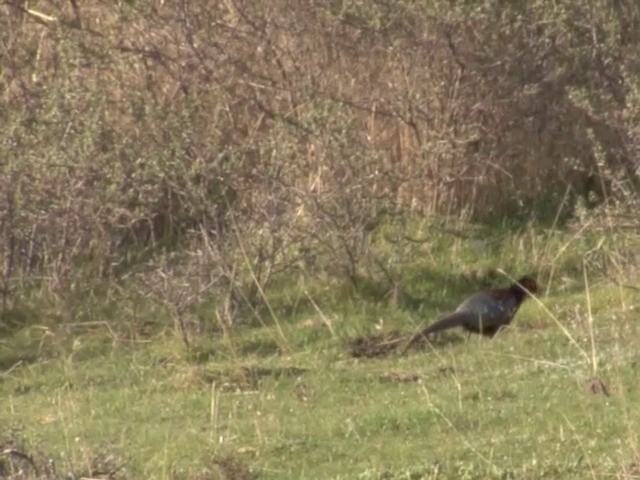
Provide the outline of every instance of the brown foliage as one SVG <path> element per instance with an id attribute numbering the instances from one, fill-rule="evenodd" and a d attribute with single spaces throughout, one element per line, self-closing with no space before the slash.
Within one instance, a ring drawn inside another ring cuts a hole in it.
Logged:
<path id="1" fill-rule="evenodd" d="M 580 195 L 588 205 L 636 197 L 638 184 L 640 11 L 635 1 L 557 2 L 551 12 L 548 2 L 304 2 L 231 0 L 211 2 L 164 2 L 148 1 L 85 4 L 79 2 L 7 3 L 0 7 L 0 40 L 3 48 L 0 81 L 0 254 L 3 261 L 2 290 L 5 301 L 17 280 L 45 270 L 53 288 L 65 290 L 76 265 L 83 264 L 89 277 L 115 277 L 161 249 L 173 250 L 199 239 L 222 290 L 236 302 L 240 297 L 253 303 L 276 275 L 296 267 L 315 268 L 320 258 L 356 282 L 359 261 L 367 252 L 367 237 L 385 212 L 452 213 L 490 219 L 500 215 L 539 212 L 536 208 L 571 211 Z"/>

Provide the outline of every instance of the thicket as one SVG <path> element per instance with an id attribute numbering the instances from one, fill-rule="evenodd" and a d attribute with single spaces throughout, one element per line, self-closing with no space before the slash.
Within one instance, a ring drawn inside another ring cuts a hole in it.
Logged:
<path id="1" fill-rule="evenodd" d="M 238 308 L 258 305 L 279 276 L 329 274 L 357 282 L 372 232 L 389 219 L 444 215 L 484 221 L 505 217 L 528 220 L 546 217 L 567 219 L 584 207 L 634 205 L 638 196 L 640 159 L 640 8 L 635 0 L 555 1 L 289 1 L 273 0 L 76 2 L 70 1 L 27 2 L 18 0 L 0 5 L 0 288 L 4 311 L 38 288 L 70 304 L 80 296 L 94 295 L 98 285 L 134 284 L 141 295 L 166 302 L 187 340 L 182 313 L 197 303 L 213 297 L 220 325 L 232 325 Z M 62 318 L 75 319 L 73 307 Z"/>

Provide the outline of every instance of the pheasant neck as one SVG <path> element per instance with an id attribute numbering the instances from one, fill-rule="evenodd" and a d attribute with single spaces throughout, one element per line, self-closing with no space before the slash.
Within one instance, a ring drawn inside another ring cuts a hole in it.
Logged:
<path id="1" fill-rule="evenodd" d="M 517 284 L 513 284 L 509 289 L 510 294 L 511 294 L 516 301 L 518 305 L 522 303 L 522 302 L 526 297 L 527 293 L 526 292 L 521 286 Z"/>

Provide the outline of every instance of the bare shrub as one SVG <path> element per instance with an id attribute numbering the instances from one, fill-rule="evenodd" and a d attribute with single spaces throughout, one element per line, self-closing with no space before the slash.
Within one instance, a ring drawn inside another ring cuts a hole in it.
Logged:
<path id="1" fill-rule="evenodd" d="M 24 288 L 38 283 L 55 292 L 66 292 L 95 281 L 119 279 L 137 265 L 153 265 L 189 290 L 192 267 L 166 270 L 166 260 L 176 254 L 182 266 L 199 264 L 183 253 L 198 238 L 214 277 L 221 315 L 232 325 L 238 303 L 253 308 L 266 302 L 265 293 L 277 278 L 322 269 L 357 282 L 364 262 L 371 260 L 370 237 L 385 215 L 444 213 L 490 220 L 503 216 L 574 215 L 578 206 L 637 202 L 639 137 L 638 8 L 635 2 L 560 2 L 550 12 L 548 2 L 507 3 L 393 2 L 234 2 L 125 2 L 95 5 L 58 1 L 27 9 L 14 2 L 0 6 L 0 39 L 3 49 L 0 149 L 0 291 L 5 306 Z M 188 293 L 169 302 L 179 311 L 197 301 Z M 197 299 L 209 293 L 208 280 L 194 287 Z"/>

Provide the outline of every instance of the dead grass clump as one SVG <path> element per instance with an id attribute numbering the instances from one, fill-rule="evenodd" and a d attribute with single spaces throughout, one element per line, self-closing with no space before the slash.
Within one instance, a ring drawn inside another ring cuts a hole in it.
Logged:
<path id="1" fill-rule="evenodd" d="M 83 456 L 82 466 L 78 465 L 68 474 L 61 473 L 68 469 L 62 466 L 60 461 L 32 447 L 17 434 L 11 433 L 0 436 L 0 478 L 8 480 L 57 480 L 61 478 L 101 478 L 111 480 L 123 480 L 127 479 L 125 468 L 128 462 L 113 454 L 100 451 L 87 450 L 82 452 Z"/>
<path id="2" fill-rule="evenodd" d="M 404 341 L 406 341 L 406 337 L 397 331 L 392 331 L 387 333 L 380 333 L 359 337 L 350 341 L 348 346 L 350 355 L 355 358 L 367 358 L 384 357 L 392 354 L 397 351 L 398 347 L 402 346 Z"/>

